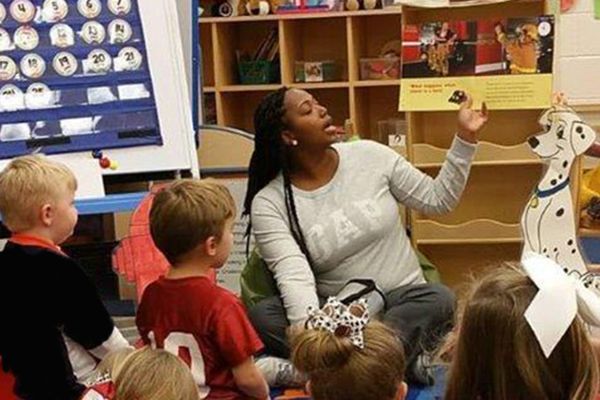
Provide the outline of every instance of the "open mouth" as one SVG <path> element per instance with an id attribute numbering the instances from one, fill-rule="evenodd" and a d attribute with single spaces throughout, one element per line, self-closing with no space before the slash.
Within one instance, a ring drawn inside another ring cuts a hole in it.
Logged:
<path id="1" fill-rule="evenodd" d="M 563 149 L 561 148 L 559 148 L 556 152 L 550 155 L 542 155 L 538 154 L 540 158 L 545 160 L 547 159 L 551 159 L 555 158 L 555 156 L 559 154 Z"/>
<path id="2" fill-rule="evenodd" d="M 327 133 L 328 133 L 332 134 L 337 132 L 337 127 L 333 125 L 333 119 L 330 117 L 328 117 L 324 127 L 324 131 Z"/>

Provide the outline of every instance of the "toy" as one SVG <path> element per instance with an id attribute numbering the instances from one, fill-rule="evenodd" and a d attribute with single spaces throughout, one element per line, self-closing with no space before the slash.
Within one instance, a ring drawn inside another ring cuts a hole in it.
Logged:
<path id="1" fill-rule="evenodd" d="M 212 13 L 214 16 L 227 17 L 233 17 L 247 14 L 246 11 L 245 2 L 238 0 L 224 0 L 213 4 Z"/>
<path id="2" fill-rule="evenodd" d="M 589 273 L 578 245 L 577 232 L 569 179 L 570 171 L 575 159 L 585 153 L 594 143 L 596 135 L 593 129 L 588 125 L 571 109 L 563 105 L 557 105 L 544 112 L 539 121 L 544 132 L 530 138 L 528 142 L 533 151 L 541 158 L 547 167 L 524 211 L 521 222 L 524 239 L 523 254 L 534 252 L 552 259 L 564 268 L 567 273 L 581 279 L 588 285 L 592 284 L 597 292 L 600 288 L 594 275 Z"/>
<path id="3" fill-rule="evenodd" d="M 532 24 L 526 24 L 519 26 L 515 31 L 518 37 L 509 38 L 505 32 L 503 25 L 499 23 L 495 27 L 496 37 L 499 43 L 503 45 L 507 54 L 507 57 L 511 63 L 510 68 L 511 74 L 532 74 L 537 72 L 538 68 L 539 40 L 538 29 L 536 25 Z"/>
<path id="4" fill-rule="evenodd" d="M 381 8 L 380 0 L 345 0 L 345 6 L 346 10 L 351 11 L 356 11 L 360 9 L 372 10 L 377 8 Z"/>
<path id="5" fill-rule="evenodd" d="M 248 15 L 265 15 L 269 14 L 271 7 L 269 2 L 265 0 L 248 0 L 245 4 L 245 9 Z"/>

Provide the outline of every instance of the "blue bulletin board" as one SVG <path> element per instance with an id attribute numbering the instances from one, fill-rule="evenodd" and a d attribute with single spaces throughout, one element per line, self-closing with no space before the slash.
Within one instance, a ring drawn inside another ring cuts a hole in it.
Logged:
<path id="1" fill-rule="evenodd" d="M 46 154 L 67 153 L 98 149 L 109 149 L 138 146 L 159 145 L 163 143 L 141 19 L 137 0 L 0 0 L 0 160 L 30 153 L 38 148 Z"/>

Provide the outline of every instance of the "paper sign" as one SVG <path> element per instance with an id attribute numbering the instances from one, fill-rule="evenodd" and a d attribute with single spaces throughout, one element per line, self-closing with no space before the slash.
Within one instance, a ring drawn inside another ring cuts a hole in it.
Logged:
<path id="1" fill-rule="evenodd" d="M 74 159 L 69 160 L 68 165 L 71 170 L 75 175 L 77 180 L 78 186 L 75 196 L 76 199 L 83 199 L 104 197 L 105 193 L 104 188 L 101 170 L 98 160 L 91 158 Z"/>
<path id="2" fill-rule="evenodd" d="M 240 284 L 240 275 L 247 261 L 246 252 L 246 241 L 245 234 L 247 225 L 247 221 L 241 218 L 242 209 L 247 187 L 247 179 L 240 179 L 238 180 L 220 180 L 220 182 L 226 185 L 235 201 L 238 213 L 233 228 L 234 241 L 230 255 L 226 263 L 217 273 L 217 281 L 219 285 L 237 294 L 241 293 Z M 250 252 L 254 246 L 253 239 L 250 245 Z"/>

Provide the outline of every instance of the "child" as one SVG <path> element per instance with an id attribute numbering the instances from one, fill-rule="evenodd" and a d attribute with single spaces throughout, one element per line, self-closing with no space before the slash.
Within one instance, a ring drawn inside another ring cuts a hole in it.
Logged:
<path id="1" fill-rule="evenodd" d="M 236 211 L 235 203 L 227 189 L 214 181 L 189 179 L 176 182 L 156 194 L 150 213 L 151 235 L 157 247 L 165 256 L 172 266 L 166 276 L 148 286 L 143 295 L 137 315 L 137 325 L 144 342 L 181 356 L 190 367 L 195 380 L 200 387 L 201 397 L 224 399 L 268 399 L 268 386 L 253 362 L 253 357 L 263 346 L 246 315 L 245 309 L 235 295 L 217 286 L 208 276 L 212 270 L 222 267 L 227 260 L 233 241 L 232 228 Z"/>
<path id="2" fill-rule="evenodd" d="M 445 400 L 592 400 L 598 396 L 598 365 L 584 327 L 578 316 L 574 319 L 547 358 L 525 315 L 538 291 L 537 287 L 524 271 L 515 266 L 503 265 L 492 269 L 474 286 L 464 305 L 461 320 L 458 326 L 458 336 L 446 392 Z M 560 318 L 555 309 L 547 309 L 547 319 Z"/>
<path id="3" fill-rule="evenodd" d="M 134 351 L 119 351 L 111 354 L 100 366 L 106 373 L 99 382 L 88 389 L 81 400 L 199 400 L 198 389 L 188 368 L 179 358 L 163 350 L 154 350 L 147 347 Z"/>
<path id="4" fill-rule="evenodd" d="M 84 379 L 94 369 L 96 362 L 93 356 L 101 359 L 111 350 L 129 346 L 113 323 L 93 284 L 78 264 L 62 252 L 59 245 L 71 235 L 77 220 L 77 211 L 74 206 L 74 196 L 77 185 L 75 177 L 67 167 L 42 156 L 28 156 L 14 159 L 0 174 L 0 211 L 5 226 L 13 233 L 0 256 L 0 314 L 3 326 L 0 332 L 0 354 L 5 370 L 13 373 L 16 379 L 15 394 L 25 400 L 59 399 L 72 400 L 79 398 L 85 387 L 77 382 Z"/>
<path id="5" fill-rule="evenodd" d="M 307 390 L 315 400 L 403 400 L 407 393 L 407 385 L 403 382 L 405 370 L 405 361 L 403 348 L 396 334 L 382 323 L 368 320 L 368 311 L 364 302 L 355 302 L 348 307 L 331 297 L 321 310 L 310 311 L 305 330 L 291 332 L 292 357 L 295 367 L 309 375 Z"/>

